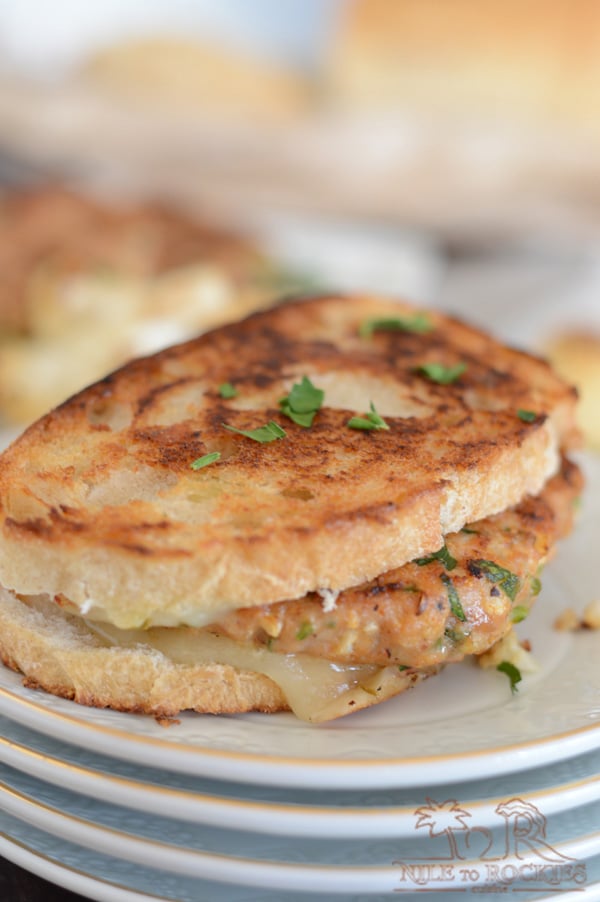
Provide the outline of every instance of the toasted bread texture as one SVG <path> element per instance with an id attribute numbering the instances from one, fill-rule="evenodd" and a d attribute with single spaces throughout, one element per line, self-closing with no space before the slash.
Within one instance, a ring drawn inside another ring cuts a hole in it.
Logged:
<path id="1" fill-rule="evenodd" d="M 27 684 L 90 705 L 171 717 L 186 709 L 206 713 L 239 713 L 250 710 L 272 712 L 292 707 L 308 720 L 328 720 L 376 704 L 407 689 L 438 671 L 441 665 L 486 652 L 509 633 L 514 623 L 524 618 L 539 592 L 538 569 L 554 548 L 555 541 L 571 529 L 574 498 L 581 489 L 581 475 L 576 467 L 564 460 L 560 474 L 550 480 L 539 497 L 525 499 L 519 506 L 469 526 L 469 531 L 447 536 L 445 557 L 411 563 L 358 588 L 342 593 L 333 609 L 324 611 L 322 601 L 314 598 L 234 614 L 223 623 L 201 630 L 190 628 L 119 632 L 72 615 L 49 597 L 26 599 L 0 587 L 0 659 L 25 676 Z M 324 690 L 321 681 L 328 678 L 328 659 L 339 665 L 354 665 L 340 689 Z M 240 667 L 221 659 L 223 640 L 230 660 L 239 659 Z M 202 641 L 208 631 L 217 642 L 211 647 Z M 214 648 L 216 662 L 205 661 Z"/>
<path id="2" fill-rule="evenodd" d="M 313 298 L 288 303 L 130 364 L 77 395 L 30 427 L 0 458 L 0 584 L 23 594 L 57 596 L 74 612 L 124 628 L 210 624 L 230 610 L 298 598 L 318 589 L 341 590 L 364 582 L 442 546 L 444 535 L 519 502 L 525 494 L 537 494 L 559 465 L 559 449 L 578 442 L 573 418 L 576 394 L 543 361 L 505 347 L 480 332 L 435 312 L 424 313 L 405 303 L 366 296 Z M 306 376 L 325 396 L 309 428 L 292 421 L 280 403 Z M 348 424 L 355 416 L 366 419 L 372 406 L 388 428 L 356 429 Z M 263 443 L 241 433 L 275 422 L 276 438 Z M 200 470 L 191 469 L 192 462 L 215 452 L 221 457 Z M 235 397 L 222 397 L 225 382 L 235 388 Z"/>

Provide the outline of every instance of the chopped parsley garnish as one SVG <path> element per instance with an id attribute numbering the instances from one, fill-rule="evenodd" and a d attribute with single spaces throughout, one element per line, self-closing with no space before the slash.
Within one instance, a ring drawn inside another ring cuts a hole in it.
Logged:
<path id="1" fill-rule="evenodd" d="M 503 661 L 497 665 L 497 671 L 505 674 L 509 678 L 511 691 L 514 695 L 518 691 L 517 684 L 522 681 L 522 676 L 518 668 L 508 661 Z"/>
<path id="2" fill-rule="evenodd" d="M 457 630 L 454 630 L 450 628 L 446 628 L 444 632 L 444 637 L 453 643 L 458 644 L 465 639 L 465 635 Z M 440 648 L 443 648 L 443 643 L 440 639 Z"/>
<path id="3" fill-rule="evenodd" d="M 436 552 L 425 557 L 415 559 L 415 563 L 419 566 L 424 566 L 436 560 L 438 560 L 442 562 L 447 570 L 451 571 L 456 567 L 457 561 L 450 553 L 446 545 L 445 545 Z"/>
<path id="4" fill-rule="evenodd" d="M 370 404 L 370 412 L 363 417 L 352 417 L 347 423 L 347 427 L 357 430 L 369 431 L 372 430 L 389 430 L 390 428 L 383 418 L 378 414 L 372 401 Z"/>
<path id="5" fill-rule="evenodd" d="M 230 399 L 236 397 L 238 394 L 238 390 L 232 383 L 228 382 L 224 382 L 219 386 L 218 391 L 221 398 L 226 399 Z"/>
<path id="6" fill-rule="evenodd" d="M 524 409 L 517 409 L 517 415 L 520 420 L 526 423 L 530 423 L 535 421 L 537 417 L 536 413 L 532 411 Z"/>
<path id="7" fill-rule="evenodd" d="M 512 623 L 516 624 L 521 622 L 526 619 L 529 614 L 529 610 L 526 606 L 522 605 L 518 605 L 513 607 L 510 613 L 510 619 Z"/>
<path id="8" fill-rule="evenodd" d="M 409 667 L 410 666 L 401 664 L 399 665 L 398 666 L 398 671 L 403 672 L 409 669 Z"/>
<path id="9" fill-rule="evenodd" d="M 374 318 L 368 319 L 363 322 L 358 330 L 361 337 L 369 337 L 376 331 L 391 331 L 410 332 L 419 334 L 423 334 L 431 331 L 433 326 L 427 316 L 422 313 L 417 313 L 411 316 L 401 317 Z"/>
<path id="10" fill-rule="evenodd" d="M 465 614 L 457 591 L 450 577 L 443 573 L 440 578 L 446 587 L 451 610 L 452 613 L 456 619 L 462 622 L 466 622 L 467 619 Z"/>
<path id="11" fill-rule="evenodd" d="M 289 394 L 279 401 L 282 413 L 296 423 L 304 427 L 310 427 L 316 414 L 321 407 L 324 397 L 324 391 L 315 387 L 307 376 L 303 376 L 301 382 L 294 384 Z"/>
<path id="12" fill-rule="evenodd" d="M 300 626 L 296 634 L 296 640 L 303 640 L 313 634 L 314 630 L 313 625 L 308 621 L 304 621 Z"/>
<path id="13" fill-rule="evenodd" d="M 286 436 L 285 430 L 274 421 L 270 421 L 268 424 L 251 430 L 241 430 L 227 424 L 223 424 L 225 428 L 232 432 L 236 433 L 251 439 L 260 443 L 269 443 Z"/>
<path id="14" fill-rule="evenodd" d="M 466 526 L 461 529 L 462 534 L 463 533 L 469 535 L 477 535 L 479 534 L 478 530 L 473 529 Z"/>
<path id="15" fill-rule="evenodd" d="M 489 560 L 478 559 L 469 562 L 468 566 L 471 573 L 476 577 L 482 575 L 491 582 L 498 585 L 499 587 L 510 600 L 514 602 L 520 588 L 520 579 L 510 571 Z"/>
<path id="16" fill-rule="evenodd" d="M 219 460 L 221 456 L 221 452 L 215 451 L 216 452 L 209 453 L 193 461 L 190 466 L 194 470 L 198 470 L 203 468 Z"/>
<path id="17" fill-rule="evenodd" d="M 541 592 L 542 586 L 541 580 L 537 576 L 531 577 L 531 581 L 530 586 L 531 594 L 535 597 Z"/>
<path id="18" fill-rule="evenodd" d="M 414 371 L 433 382 L 444 385 L 448 385 L 456 381 L 467 369 L 467 363 L 461 362 L 453 366 L 448 367 L 442 364 L 434 362 L 421 365 Z"/>

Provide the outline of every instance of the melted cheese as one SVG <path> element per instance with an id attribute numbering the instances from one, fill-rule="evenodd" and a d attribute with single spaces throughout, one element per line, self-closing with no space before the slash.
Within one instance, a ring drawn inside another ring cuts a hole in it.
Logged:
<path id="1" fill-rule="evenodd" d="M 86 621 L 89 628 L 106 643 L 126 647 L 145 646 L 161 652 L 173 663 L 185 665 L 220 664 L 266 675 L 279 686 L 293 712 L 301 719 L 315 723 L 333 719 L 379 702 L 408 688 L 415 679 L 394 666 L 382 667 L 371 665 L 342 665 L 306 655 L 280 654 L 264 648 L 244 646 L 230 639 L 201 630 L 186 627 L 174 628 L 151 628 L 147 630 L 122 630 L 105 623 Z"/>

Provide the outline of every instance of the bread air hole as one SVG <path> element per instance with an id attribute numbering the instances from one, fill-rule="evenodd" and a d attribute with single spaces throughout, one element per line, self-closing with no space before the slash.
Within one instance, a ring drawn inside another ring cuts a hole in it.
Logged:
<path id="1" fill-rule="evenodd" d="M 286 498 L 295 499 L 306 501 L 313 500 L 315 497 L 314 493 L 308 489 L 300 487 L 290 487 L 281 491 L 281 495 Z"/>
<path id="2" fill-rule="evenodd" d="M 106 427 L 112 431 L 120 431 L 128 427 L 131 423 L 133 418 L 131 405 L 123 402 L 116 401 L 109 399 L 98 399 L 87 409 L 87 415 L 89 423 L 93 426 L 101 426 Z"/>

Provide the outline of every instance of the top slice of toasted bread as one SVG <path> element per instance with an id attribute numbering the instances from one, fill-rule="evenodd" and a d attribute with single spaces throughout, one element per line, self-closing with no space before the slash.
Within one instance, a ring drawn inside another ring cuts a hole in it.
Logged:
<path id="1" fill-rule="evenodd" d="M 30 427 L 0 458 L 0 583 L 23 594 L 46 592 L 91 618 L 105 619 L 120 627 L 210 622 L 229 609 L 299 597 L 309 591 L 353 586 L 441 546 L 443 535 L 518 502 L 526 493 L 537 493 L 558 465 L 558 450 L 578 441 L 573 421 L 575 394 L 543 361 L 505 347 L 480 332 L 435 312 L 420 314 L 409 304 L 364 296 L 315 298 L 284 304 L 155 355 L 131 363 L 77 395 Z M 305 375 L 324 392 L 323 404 L 308 428 L 289 420 L 279 403 Z M 225 427 L 250 431 L 272 421 L 286 434 L 264 444 Z M 355 430 L 347 422 L 372 412 L 371 403 L 389 429 Z M 191 469 L 193 461 L 217 450 L 221 458 L 201 469 Z M 236 397 L 223 398 L 219 389 L 224 382 L 235 386 Z M 427 373 L 420 368 L 427 363 L 447 368 Z"/>

